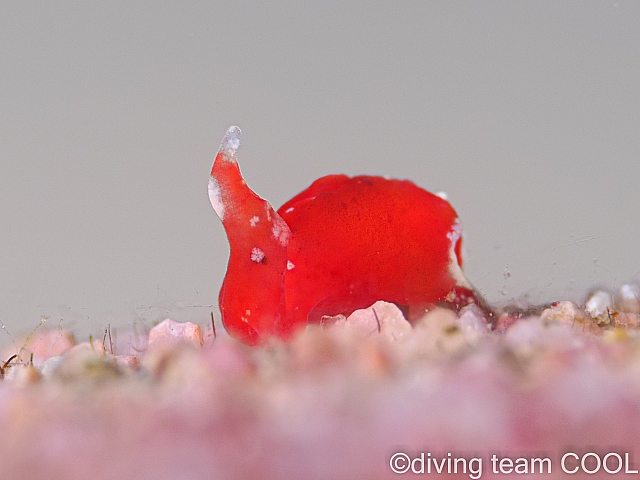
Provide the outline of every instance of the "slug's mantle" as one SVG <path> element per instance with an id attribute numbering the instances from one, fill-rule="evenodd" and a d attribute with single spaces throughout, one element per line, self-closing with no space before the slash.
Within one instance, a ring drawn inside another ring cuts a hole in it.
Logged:
<path id="1" fill-rule="evenodd" d="M 458 310 L 470 303 L 483 304 L 461 271 L 461 226 L 455 211 L 445 199 L 426 191 L 407 180 L 396 180 L 373 176 L 328 175 L 317 180 L 308 188 L 287 202 L 277 211 L 249 188 L 242 176 L 237 161 L 241 131 L 233 125 L 226 133 L 212 167 L 208 188 L 211 204 L 222 222 L 230 244 L 230 256 L 227 271 L 219 296 L 222 319 L 227 331 L 247 344 L 255 345 L 270 337 L 287 339 L 308 323 L 318 323 L 324 316 L 345 315 L 383 300 L 397 304 L 410 321 L 420 317 L 436 303 L 445 303 Z"/>

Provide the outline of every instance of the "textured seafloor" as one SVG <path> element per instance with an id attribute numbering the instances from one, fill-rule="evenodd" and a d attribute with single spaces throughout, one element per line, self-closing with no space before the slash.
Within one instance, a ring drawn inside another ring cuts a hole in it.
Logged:
<path id="1" fill-rule="evenodd" d="M 621 475 L 634 479 L 640 466 L 640 324 L 636 303 L 607 311 L 606 299 L 596 299 L 585 310 L 565 301 L 531 313 L 503 313 L 493 330 L 472 307 L 458 316 L 447 310 L 434 310 L 412 328 L 393 305 L 380 303 L 324 326 L 313 326 L 291 343 L 249 348 L 223 335 L 203 340 L 198 326 L 164 321 L 123 355 L 108 340 L 76 345 L 66 332 L 43 330 L 33 337 L 21 354 L 3 367 L 4 380 L 0 385 L 0 478 L 13 479 L 207 479 L 369 479 L 437 476 L 435 468 L 443 467 L 441 478 L 501 478 L 528 471 L 524 478 L 582 478 L 562 472 L 561 458 L 566 454 L 565 469 L 573 470 L 586 452 L 585 468 L 591 471 L 607 454 L 607 469 L 613 471 L 622 459 Z M 425 474 L 393 473 L 390 462 L 398 469 L 425 467 Z M 589 478 L 610 477 L 603 467 Z M 549 458 L 550 474 L 543 463 L 530 460 Z"/>

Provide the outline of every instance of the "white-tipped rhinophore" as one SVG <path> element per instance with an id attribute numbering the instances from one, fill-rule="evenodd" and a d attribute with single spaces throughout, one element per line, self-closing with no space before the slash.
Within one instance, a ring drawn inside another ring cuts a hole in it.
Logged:
<path id="1" fill-rule="evenodd" d="M 215 159 L 214 166 L 215 169 L 215 162 L 229 162 L 237 164 L 237 152 L 239 148 L 241 139 L 241 131 L 239 127 L 235 126 L 231 126 L 227 131 L 222 141 Z M 222 197 L 222 193 L 219 181 L 213 174 L 213 169 L 209 180 L 208 187 L 208 192 L 210 201 L 215 211 L 221 220 L 224 220 L 225 210 L 225 206 Z"/>
<path id="2" fill-rule="evenodd" d="M 287 270 L 287 248 L 291 232 L 287 224 L 267 202 L 250 189 L 242 176 L 236 156 L 240 145 L 241 130 L 233 125 L 226 132 L 212 166 L 208 188 L 211 204 L 222 222 L 229 241 L 229 260 L 228 267 L 219 296 L 219 303 L 224 325 L 231 334 L 250 344 L 255 344 L 264 339 L 275 336 L 283 339 L 291 335 L 294 324 L 285 320 L 284 277 Z M 254 282 L 256 288 L 246 288 L 247 280 Z"/>
<path id="3" fill-rule="evenodd" d="M 239 127 L 235 126 L 231 126 L 227 131 L 223 139 L 219 149 L 218 153 L 222 153 L 227 161 L 237 162 L 236 156 L 240 145 L 241 137 L 241 131 Z"/>

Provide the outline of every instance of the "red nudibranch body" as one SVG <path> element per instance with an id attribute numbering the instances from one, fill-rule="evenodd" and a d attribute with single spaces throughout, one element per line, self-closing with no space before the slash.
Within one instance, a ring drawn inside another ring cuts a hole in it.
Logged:
<path id="1" fill-rule="evenodd" d="M 213 165 L 208 187 L 211 203 L 223 223 L 230 245 L 230 256 L 226 275 L 218 298 L 225 328 L 233 336 L 250 345 L 255 345 L 271 337 L 287 339 L 309 322 L 318 322 L 326 315 L 347 314 L 381 300 L 396 303 L 411 320 L 419 317 L 436 303 L 446 303 L 457 309 L 470 303 L 483 304 L 461 271 L 461 228 L 456 212 L 447 201 L 424 190 L 407 180 L 395 180 L 374 176 L 329 175 L 319 179 L 276 211 L 249 188 L 241 175 L 236 157 L 241 133 L 239 127 L 231 127 L 226 133 Z"/>

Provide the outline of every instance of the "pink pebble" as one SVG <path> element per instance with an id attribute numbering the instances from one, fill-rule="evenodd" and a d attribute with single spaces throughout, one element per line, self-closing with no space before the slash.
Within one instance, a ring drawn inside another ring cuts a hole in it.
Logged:
<path id="1" fill-rule="evenodd" d="M 132 369 L 137 370 L 139 366 L 139 360 L 137 356 L 133 355 L 116 355 L 114 358 L 118 366 L 131 368 Z"/>
<path id="2" fill-rule="evenodd" d="M 94 351 L 100 356 L 104 355 L 106 351 L 102 341 L 93 340 L 89 342 L 90 341 L 80 343 L 74 346 L 66 352 L 67 356 L 74 355 L 78 354 L 79 352 L 90 351 Z"/>
<path id="3" fill-rule="evenodd" d="M 26 342 L 20 353 L 20 362 L 29 362 L 31 353 L 33 353 L 33 364 L 39 365 L 46 360 L 51 357 L 62 355 L 75 345 L 75 341 L 72 333 L 66 330 L 58 329 L 41 329 L 34 333 Z"/>
<path id="4" fill-rule="evenodd" d="M 379 333 L 387 337 L 391 340 L 399 340 L 410 335 L 412 331 L 411 324 L 405 319 L 400 310 L 395 304 L 382 301 L 378 301 L 369 308 L 356 310 L 346 318 L 338 319 L 335 323 L 336 326 L 341 326 L 346 329 L 360 334 L 363 336 L 368 336 L 375 333 Z"/>
<path id="5" fill-rule="evenodd" d="M 185 342 L 198 346 L 203 346 L 203 338 L 200 326 L 191 322 L 180 323 L 168 318 L 167 318 L 151 329 L 149 333 L 148 348 L 159 345 L 175 344 Z"/>

